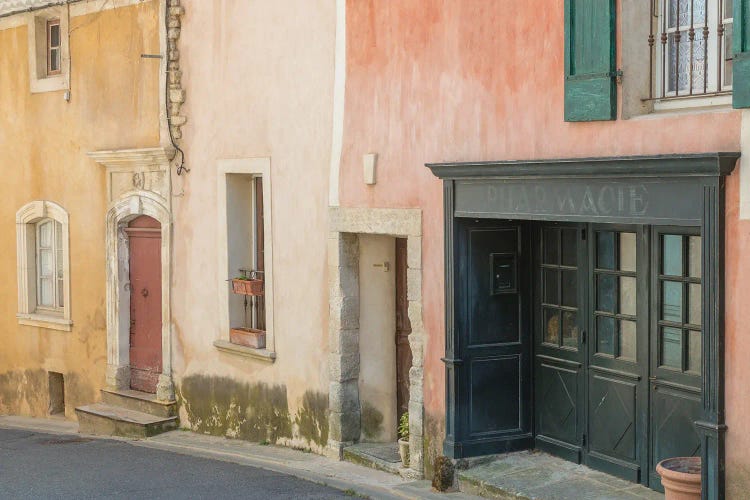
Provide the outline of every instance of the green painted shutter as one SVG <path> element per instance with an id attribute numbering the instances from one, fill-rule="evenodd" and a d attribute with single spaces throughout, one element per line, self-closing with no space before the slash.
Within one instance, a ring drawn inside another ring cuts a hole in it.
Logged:
<path id="1" fill-rule="evenodd" d="M 732 67 L 733 73 L 733 108 L 745 108 L 750 107 L 750 0 L 734 0 L 733 25 L 733 63 Z"/>
<path id="2" fill-rule="evenodd" d="M 565 0 L 565 121 L 591 121 L 614 120 L 616 116 L 615 47 L 615 0 Z"/>

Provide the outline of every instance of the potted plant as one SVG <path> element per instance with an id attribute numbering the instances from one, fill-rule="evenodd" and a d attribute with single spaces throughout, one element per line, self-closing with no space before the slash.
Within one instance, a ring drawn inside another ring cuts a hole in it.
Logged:
<path id="1" fill-rule="evenodd" d="M 243 275 L 232 279 L 233 292 L 237 294 L 255 296 L 259 296 L 264 294 L 264 284 L 263 280 L 243 274 Z"/>
<path id="2" fill-rule="evenodd" d="M 244 269 L 240 269 L 241 276 L 232 279 L 232 287 L 234 294 L 244 295 L 244 305 L 245 319 L 243 327 L 234 327 L 230 328 L 230 342 L 234 344 L 240 345 L 257 349 L 264 349 L 266 344 L 266 332 L 256 327 L 263 327 L 256 321 L 248 322 L 248 307 L 252 306 L 255 315 L 251 311 L 250 318 L 256 320 L 258 319 L 257 312 L 259 307 L 262 308 L 264 289 L 263 271 Z"/>
<path id="3" fill-rule="evenodd" d="M 700 457 L 678 457 L 663 460 L 657 464 L 656 471 L 661 477 L 661 481 L 665 491 L 665 500 L 697 500 L 701 498 L 701 461 Z"/>
<path id="4" fill-rule="evenodd" d="M 230 329 L 230 342 L 234 344 L 250 347 L 257 349 L 264 349 L 266 345 L 266 335 L 265 331 L 252 328 L 242 327 L 234 327 Z"/>
<path id="5" fill-rule="evenodd" d="M 409 467 L 409 413 L 407 412 L 401 415 L 397 431 L 399 439 L 398 438 L 399 452 L 403 467 Z"/>

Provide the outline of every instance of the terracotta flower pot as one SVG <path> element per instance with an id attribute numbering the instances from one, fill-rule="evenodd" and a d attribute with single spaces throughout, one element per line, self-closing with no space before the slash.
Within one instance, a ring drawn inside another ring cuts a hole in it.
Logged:
<path id="1" fill-rule="evenodd" d="M 665 500 L 699 500 L 701 497 L 701 461 L 700 457 L 678 457 L 663 460 L 657 464 L 656 471 L 661 477 L 661 481 L 665 491 Z"/>
<path id="2" fill-rule="evenodd" d="M 262 280 L 252 279 L 232 279 L 233 292 L 236 294 L 256 296 L 264 295 L 264 283 Z"/>
<path id="3" fill-rule="evenodd" d="M 231 328 L 230 333 L 230 341 L 231 343 L 258 349 L 265 349 L 266 337 L 265 331 L 249 328 L 243 328 L 239 327 L 237 328 Z"/>
<path id="4" fill-rule="evenodd" d="M 409 467 L 409 440 L 399 439 L 398 442 L 399 448 L 399 452 L 401 459 L 403 467 Z"/>

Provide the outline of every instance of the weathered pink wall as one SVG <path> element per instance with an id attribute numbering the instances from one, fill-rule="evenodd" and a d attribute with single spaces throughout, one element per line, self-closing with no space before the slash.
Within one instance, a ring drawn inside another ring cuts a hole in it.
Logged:
<path id="1" fill-rule="evenodd" d="M 750 275 L 750 259 L 747 252 L 750 247 L 750 220 L 739 221 L 739 176 L 736 172 L 727 181 L 726 246 L 726 263 L 725 346 L 726 366 L 725 371 L 726 381 L 727 451 L 727 498 L 743 498 L 747 496 L 750 485 L 750 436 L 747 431 L 748 423 L 750 419 L 750 364 L 750 339 L 747 335 L 747 326 L 749 318 L 750 293 L 747 286 Z"/>
<path id="2" fill-rule="evenodd" d="M 425 354 L 425 406 L 429 457 L 442 445 L 444 412 L 444 369 L 440 359 L 444 352 L 443 247 L 442 185 L 423 165 L 430 162 L 660 154 L 740 150 L 740 112 L 731 110 L 654 115 L 628 120 L 593 123 L 567 123 L 563 121 L 564 73 L 564 25 L 563 2 L 544 0 L 401 0 L 397 2 L 371 0 L 347 1 L 347 69 L 344 135 L 340 182 L 340 205 L 362 207 L 420 207 L 423 211 L 423 285 L 424 317 L 428 338 Z M 729 293 L 727 330 L 728 346 L 738 347 L 736 325 L 741 315 L 737 296 L 730 298 L 740 278 L 750 272 L 739 265 L 739 241 L 728 244 Z M 738 367 L 731 349 L 728 358 L 730 426 L 741 423 L 741 400 L 736 380 L 743 376 L 750 378 L 750 369 Z M 737 225 L 738 173 L 729 180 L 730 236 L 741 233 L 747 239 L 748 225 Z M 362 154 L 378 152 L 377 185 L 369 186 L 362 182 Z M 730 443 L 729 459 L 739 458 L 738 448 L 750 449 L 750 440 L 729 432 L 741 445 Z"/>

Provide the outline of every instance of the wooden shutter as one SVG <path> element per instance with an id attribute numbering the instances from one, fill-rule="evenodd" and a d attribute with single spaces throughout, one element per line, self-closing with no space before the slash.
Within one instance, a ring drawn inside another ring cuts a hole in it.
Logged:
<path id="1" fill-rule="evenodd" d="M 750 107 L 750 0 L 734 0 L 733 25 L 733 63 L 732 67 L 733 73 L 733 108 L 745 108 Z"/>
<path id="2" fill-rule="evenodd" d="M 565 0 L 565 121 L 591 121 L 612 120 L 616 117 L 615 46 L 615 0 Z"/>

